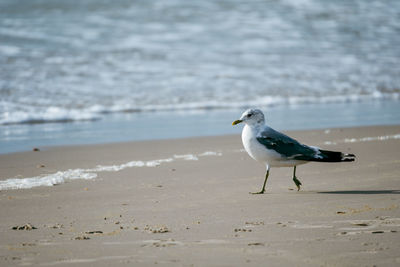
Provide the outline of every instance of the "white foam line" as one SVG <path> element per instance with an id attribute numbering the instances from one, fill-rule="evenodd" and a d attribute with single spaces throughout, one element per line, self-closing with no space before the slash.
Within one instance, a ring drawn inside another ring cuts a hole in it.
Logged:
<path id="1" fill-rule="evenodd" d="M 290 227 L 293 227 L 291 228 L 304 229 L 320 229 L 329 228 L 333 228 L 333 226 L 331 225 L 316 225 L 312 224 L 314 225 L 308 224 L 297 224 Z"/>
<path id="2" fill-rule="evenodd" d="M 74 264 L 87 263 L 91 263 L 99 261 L 110 260 L 121 260 L 129 258 L 131 256 L 105 256 L 101 257 L 95 258 L 90 258 L 82 259 L 84 258 L 78 259 L 79 258 L 73 259 L 62 259 L 58 261 L 43 263 L 40 265 L 50 266 L 62 264 L 64 265 L 67 264 Z"/>
<path id="3" fill-rule="evenodd" d="M 94 168 L 88 169 L 70 169 L 65 171 L 61 171 L 51 174 L 25 178 L 12 178 L 0 181 L 0 190 L 25 189 L 41 186 L 51 186 L 61 184 L 69 180 L 84 179 L 88 180 L 97 178 L 97 172 L 117 172 L 127 168 L 142 167 L 155 167 L 165 163 L 169 163 L 178 160 L 190 160 L 197 161 L 199 156 L 203 157 L 206 156 L 221 156 L 223 153 L 217 152 L 207 151 L 196 156 L 192 154 L 179 155 L 175 155 L 169 158 L 146 161 L 132 161 L 118 165 L 99 165 Z"/>
<path id="4" fill-rule="evenodd" d="M 382 141 L 392 139 L 400 139 L 400 134 L 398 134 L 394 135 L 381 136 L 373 137 L 356 138 L 346 139 L 343 141 L 346 143 L 362 142 L 377 141 Z"/>
<path id="5" fill-rule="evenodd" d="M 199 156 L 201 157 L 206 156 L 222 156 L 222 153 L 220 152 L 207 151 L 205 152 L 198 155 Z"/>
<path id="6" fill-rule="evenodd" d="M 198 157 L 192 154 L 187 154 L 183 155 L 174 155 L 175 160 L 176 159 L 191 160 L 196 160 L 194 161 L 198 160 Z"/>
<path id="7" fill-rule="evenodd" d="M 327 145 L 334 145 L 338 143 L 350 143 L 363 142 L 380 141 L 384 141 L 392 139 L 400 139 L 400 134 L 397 134 L 393 135 L 380 136 L 372 137 L 354 138 L 346 138 L 346 139 L 334 142 L 332 141 L 325 141 L 324 144 Z"/>

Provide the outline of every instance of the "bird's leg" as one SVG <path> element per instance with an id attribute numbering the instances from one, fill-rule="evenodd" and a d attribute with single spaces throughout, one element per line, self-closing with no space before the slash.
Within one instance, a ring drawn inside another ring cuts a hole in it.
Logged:
<path id="1" fill-rule="evenodd" d="M 294 166 L 293 176 L 293 180 L 297 187 L 298 191 L 300 190 L 300 186 L 303 184 L 297 179 L 296 174 L 296 166 Z"/>
<path id="2" fill-rule="evenodd" d="M 257 192 L 251 192 L 251 194 L 264 194 L 267 181 L 269 174 L 269 166 L 267 166 L 267 171 L 264 182 L 263 186 L 261 191 Z"/>

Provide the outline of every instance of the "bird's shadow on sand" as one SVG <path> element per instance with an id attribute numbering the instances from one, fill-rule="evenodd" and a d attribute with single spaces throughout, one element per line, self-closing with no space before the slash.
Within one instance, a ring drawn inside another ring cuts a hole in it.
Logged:
<path id="1" fill-rule="evenodd" d="M 400 190 L 348 190 L 344 191 L 324 191 L 318 192 L 316 193 L 323 194 L 347 194 L 364 195 L 383 194 L 400 194 Z"/>

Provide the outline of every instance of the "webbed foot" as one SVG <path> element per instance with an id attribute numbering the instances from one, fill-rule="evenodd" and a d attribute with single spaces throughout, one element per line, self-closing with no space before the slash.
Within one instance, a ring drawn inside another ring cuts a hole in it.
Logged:
<path id="1" fill-rule="evenodd" d="M 300 191 L 302 183 L 296 178 L 298 177 L 293 177 L 293 180 L 297 188 L 297 191 Z"/>
<path id="2" fill-rule="evenodd" d="M 265 192 L 265 190 L 262 190 L 258 192 L 248 192 L 251 194 L 264 194 Z"/>

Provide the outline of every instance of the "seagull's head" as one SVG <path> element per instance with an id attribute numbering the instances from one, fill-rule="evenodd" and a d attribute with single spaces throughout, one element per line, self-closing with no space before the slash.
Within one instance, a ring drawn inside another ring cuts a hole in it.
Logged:
<path id="1" fill-rule="evenodd" d="M 253 125 L 264 124 L 265 120 L 264 115 L 262 111 L 258 109 L 248 109 L 242 114 L 239 120 L 236 120 L 231 124 L 234 125 L 238 124 L 242 122 L 248 125 Z"/>

